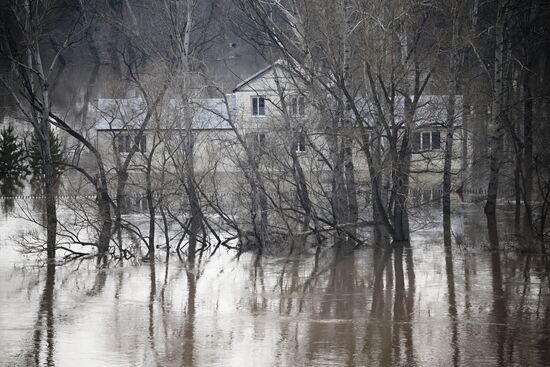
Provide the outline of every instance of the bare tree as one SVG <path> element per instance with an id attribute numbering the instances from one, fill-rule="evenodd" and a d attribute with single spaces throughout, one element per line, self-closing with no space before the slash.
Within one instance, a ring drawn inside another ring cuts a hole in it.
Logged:
<path id="1" fill-rule="evenodd" d="M 15 72 L 14 84 L 9 84 L 5 79 L 1 80 L 17 102 L 18 107 L 32 126 L 41 150 L 46 201 L 47 258 L 51 259 L 55 258 L 57 226 L 57 208 L 55 194 L 55 168 L 52 159 L 49 135 L 53 102 L 51 96 L 51 87 L 55 85 L 63 69 L 63 53 L 81 39 L 88 25 L 79 6 L 74 4 L 64 11 L 57 7 L 55 2 L 43 1 L 25 1 L 21 2 L 10 2 L 2 8 L 11 15 L 4 25 L 4 34 L 1 51 L 10 61 Z M 44 51 L 43 45 L 53 39 L 58 46 L 51 55 Z M 53 31 L 61 22 L 68 29 L 62 36 Z"/>

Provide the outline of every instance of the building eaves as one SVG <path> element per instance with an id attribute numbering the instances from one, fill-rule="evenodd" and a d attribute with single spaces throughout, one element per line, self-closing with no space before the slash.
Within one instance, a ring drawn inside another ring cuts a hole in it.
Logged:
<path id="1" fill-rule="evenodd" d="M 233 93 L 238 91 L 241 88 L 252 81 L 261 76 L 268 71 L 272 69 L 273 65 L 270 65 L 260 70 L 254 74 L 245 79 L 241 82 L 233 89 Z"/>
<path id="2" fill-rule="evenodd" d="M 146 113 L 146 107 L 144 103 L 141 99 L 99 99 L 97 105 L 95 128 L 99 131 L 138 130 L 141 128 Z M 193 99 L 191 104 L 192 108 L 192 130 L 228 130 L 232 129 L 228 121 L 230 114 L 234 119 L 236 106 L 236 101 L 234 95 L 226 95 L 227 105 L 225 99 L 219 98 Z M 181 122 L 184 115 L 183 106 L 174 99 L 170 99 L 162 108 L 162 118 L 157 123 L 150 126 L 146 130 L 158 128 L 165 130 L 177 130 L 183 128 Z"/>

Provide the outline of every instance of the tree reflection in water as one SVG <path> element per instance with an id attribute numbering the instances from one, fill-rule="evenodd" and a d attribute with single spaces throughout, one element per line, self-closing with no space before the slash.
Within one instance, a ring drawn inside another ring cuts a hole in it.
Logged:
<path id="1" fill-rule="evenodd" d="M 238 261 L 225 254 L 193 268 L 176 260 L 169 264 L 157 262 L 112 268 L 103 263 L 83 263 L 82 268 L 48 266 L 38 289 L 33 277 L 29 277 L 28 291 L 36 306 L 30 327 L 32 332 L 18 354 L 8 349 L 8 365 L 68 365 L 81 358 L 95 358 L 101 365 L 172 366 L 239 365 L 269 366 L 364 365 L 393 366 L 454 365 L 545 365 L 550 358 L 549 295 L 548 278 L 543 258 L 498 252 L 465 254 L 444 244 L 439 249 L 416 244 L 413 251 L 411 247 L 382 246 L 361 251 L 325 250 L 314 256 L 303 254 L 289 258 L 259 257 L 244 253 Z M 18 285 L 8 299 L 24 299 L 24 286 Z M 26 323 L 23 309 L 20 323 Z M 68 349 L 66 341 L 75 339 Z"/>
<path id="2" fill-rule="evenodd" d="M 183 359 L 182 361 L 184 366 L 195 366 L 194 346 L 195 326 L 195 305 L 197 276 L 194 267 L 190 265 L 190 268 L 186 271 L 188 292 L 187 297 L 187 303 L 186 312 L 183 329 Z"/>
<path id="3" fill-rule="evenodd" d="M 453 351 L 452 362 L 455 367 L 459 366 L 460 358 L 458 327 L 458 314 L 456 298 L 454 269 L 453 258 L 453 253 L 450 235 L 444 235 L 445 263 L 447 286 L 447 290 L 448 312 L 451 323 L 451 344 Z"/>
<path id="4" fill-rule="evenodd" d="M 54 297 L 56 269 L 55 264 L 50 263 L 46 265 L 46 277 L 43 291 L 40 300 L 37 317 L 35 322 L 32 348 L 27 357 L 26 365 L 31 366 L 39 366 L 43 365 L 48 366 L 55 366 L 54 353 L 55 349 L 54 308 Z"/>

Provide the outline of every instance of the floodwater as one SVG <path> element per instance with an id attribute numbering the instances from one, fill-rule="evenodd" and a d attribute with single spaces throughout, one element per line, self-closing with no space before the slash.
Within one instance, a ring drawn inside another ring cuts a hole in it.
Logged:
<path id="1" fill-rule="evenodd" d="M 259 259 L 252 254 L 245 254 L 238 259 L 231 253 L 222 252 L 193 269 L 178 261 L 110 266 L 101 270 L 92 259 L 56 267 L 37 266 L 17 253 L 5 236 L 1 236 L 0 279 L 0 364 L 7 366 L 383 366 L 544 366 L 550 364 L 550 286 L 544 258 L 503 252 L 493 253 L 475 247 L 461 246 L 446 251 L 436 232 L 416 232 L 412 247 L 390 251 L 373 248 L 341 253 L 329 249 L 318 254 L 293 258 L 266 257 Z"/>

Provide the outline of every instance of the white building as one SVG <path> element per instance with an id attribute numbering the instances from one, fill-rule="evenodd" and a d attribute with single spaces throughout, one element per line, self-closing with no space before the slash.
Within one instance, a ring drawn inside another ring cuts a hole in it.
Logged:
<path id="1" fill-rule="evenodd" d="M 230 191 L 242 187 L 243 151 L 236 133 L 243 137 L 246 144 L 253 148 L 261 161 L 260 168 L 273 180 L 283 184 L 289 181 L 288 172 L 292 171 L 291 154 L 296 153 L 314 190 L 326 190 L 330 179 L 330 168 L 327 163 L 329 152 L 327 141 L 329 134 L 322 124 L 317 102 L 284 68 L 281 63 L 276 63 L 261 70 L 242 81 L 225 98 L 193 100 L 188 112 L 173 99 L 147 123 L 140 141 L 134 139 L 142 127 L 148 110 L 141 99 L 111 100 L 98 100 L 96 119 L 97 145 L 113 167 L 119 166 L 133 143 L 140 147 L 129 170 L 136 172 L 145 164 L 144 158 L 151 157 L 159 175 L 165 170 L 177 175 L 174 166 L 185 137 L 192 130 L 194 138 L 194 168 L 198 175 L 217 175 L 225 178 L 224 188 Z M 411 186 L 419 190 L 425 200 L 435 198 L 442 178 L 443 156 L 446 133 L 446 95 L 426 95 L 421 98 L 415 117 L 417 128 L 412 137 L 414 150 L 411 177 Z M 367 162 L 359 146 L 365 129 L 352 129 L 346 132 L 354 141 L 352 154 L 358 187 L 368 188 Z M 461 142 L 464 135 L 461 126 L 462 97 L 457 97 L 457 128 L 455 132 L 453 171 L 458 179 L 463 164 L 462 159 L 464 146 Z M 373 107 L 366 101 L 360 101 L 359 106 L 369 119 Z M 193 122 L 190 127 L 185 124 L 186 112 Z M 398 101 L 396 114 L 400 116 L 403 103 Z M 137 177 L 138 184 L 143 180 Z"/>

